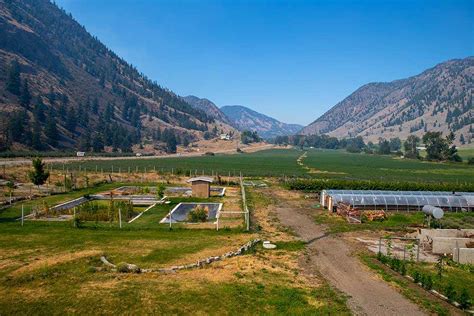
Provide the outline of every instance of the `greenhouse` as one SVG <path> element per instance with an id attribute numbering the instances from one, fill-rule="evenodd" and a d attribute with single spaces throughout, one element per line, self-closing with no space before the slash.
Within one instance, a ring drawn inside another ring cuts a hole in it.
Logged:
<path id="1" fill-rule="evenodd" d="M 431 191 L 393 191 L 371 190 L 323 190 L 321 193 L 321 200 L 322 206 L 334 211 L 338 203 L 342 202 L 358 208 L 364 209 L 377 210 L 382 209 L 386 211 L 420 211 L 426 205 L 430 205 L 441 208 L 445 211 L 474 211 L 474 192 L 453 192 Z"/>

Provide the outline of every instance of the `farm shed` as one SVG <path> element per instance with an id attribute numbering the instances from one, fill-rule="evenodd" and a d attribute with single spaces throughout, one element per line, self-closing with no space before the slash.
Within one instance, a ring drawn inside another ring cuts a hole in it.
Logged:
<path id="1" fill-rule="evenodd" d="M 205 176 L 200 177 L 190 178 L 187 182 L 192 184 L 192 196 L 194 197 L 205 198 L 209 198 L 210 196 L 210 185 L 213 181 L 213 178 L 209 177 L 203 177 Z"/>
<path id="2" fill-rule="evenodd" d="M 430 205 L 442 208 L 445 211 L 474 211 L 474 192 L 455 192 L 433 191 L 393 191 L 371 190 L 323 190 L 321 193 L 321 205 L 333 211 L 339 202 L 343 202 L 355 207 L 362 209 L 382 209 L 386 211 L 420 211 L 424 205 Z"/>

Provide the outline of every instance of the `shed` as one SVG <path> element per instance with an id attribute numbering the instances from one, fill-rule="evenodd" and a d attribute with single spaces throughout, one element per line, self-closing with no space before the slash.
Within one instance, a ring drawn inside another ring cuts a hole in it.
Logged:
<path id="1" fill-rule="evenodd" d="M 190 178 L 187 182 L 192 184 L 192 196 L 194 197 L 205 198 L 209 198 L 210 196 L 210 185 L 213 181 L 213 178 L 209 177 L 203 177 L 205 176 L 200 177 Z"/>

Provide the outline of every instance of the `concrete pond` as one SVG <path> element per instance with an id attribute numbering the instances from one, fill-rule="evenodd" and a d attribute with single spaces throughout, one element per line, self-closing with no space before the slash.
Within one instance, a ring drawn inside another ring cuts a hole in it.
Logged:
<path id="1" fill-rule="evenodd" d="M 222 208 L 223 203 L 189 202 L 182 202 L 175 206 L 170 213 L 171 217 L 171 223 L 183 222 L 187 222 L 189 212 L 190 212 L 197 207 L 205 207 L 208 211 L 208 221 L 216 219 L 219 213 Z M 169 223 L 170 221 L 169 214 L 163 218 L 159 223 Z"/>

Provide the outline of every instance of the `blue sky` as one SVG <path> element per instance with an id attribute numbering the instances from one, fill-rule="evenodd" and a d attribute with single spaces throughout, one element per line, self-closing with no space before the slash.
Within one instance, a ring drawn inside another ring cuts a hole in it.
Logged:
<path id="1" fill-rule="evenodd" d="M 91 33 L 153 80 L 183 96 L 191 94 L 210 99 L 218 105 L 244 105 L 285 122 L 305 124 L 310 123 L 363 84 L 376 81 L 389 81 L 414 75 L 445 60 L 474 55 L 474 1 L 383 1 L 285 1 L 275 0 L 271 1 L 145 0 L 96 0 L 56 0 L 57 4 L 67 10 Z"/>

